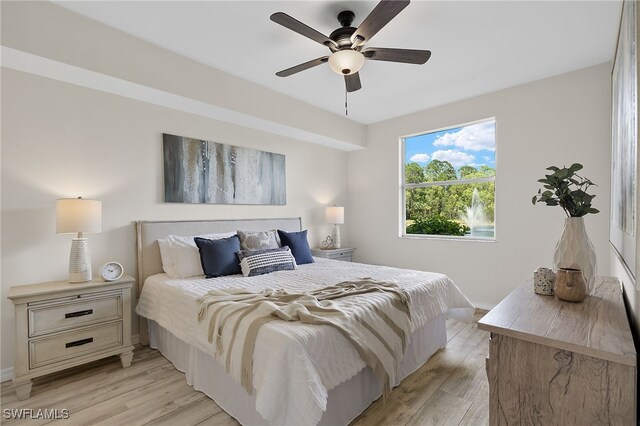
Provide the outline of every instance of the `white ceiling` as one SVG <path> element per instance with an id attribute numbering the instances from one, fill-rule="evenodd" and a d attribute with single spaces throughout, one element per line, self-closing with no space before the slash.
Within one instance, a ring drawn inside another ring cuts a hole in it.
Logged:
<path id="1" fill-rule="evenodd" d="M 609 1 L 468 1 L 414 1 L 370 41 L 369 46 L 427 49 L 432 50 L 432 57 L 424 66 L 367 61 L 360 73 L 363 89 L 349 95 L 349 119 L 367 124 L 612 60 L 616 42 L 621 6 L 621 0 Z M 275 72 L 327 54 L 329 49 L 268 20 L 272 13 L 282 11 L 327 35 L 339 26 L 335 16 L 347 8 L 356 12 L 354 27 L 374 8 L 376 1 L 227 1 L 189 2 L 183 1 L 55 2 L 64 7 L 162 47 L 337 114 L 344 115 L 344 81 L 325 64 L 286 78 L 275 77 Z"/>

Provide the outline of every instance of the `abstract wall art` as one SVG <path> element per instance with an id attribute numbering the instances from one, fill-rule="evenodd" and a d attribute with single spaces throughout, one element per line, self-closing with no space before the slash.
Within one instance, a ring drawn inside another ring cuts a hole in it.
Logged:
<path id="1" fill-rule="evenodd" d="M 623 10 L 612 74 L 612 124 L 611 128 L 612 144 L 612 165 L 610 241 L 632 276 L 636 275 L 637 218 L 638 176 L 638 88 L 637 5 L 636 1 L 624 0 Z"/>
<path id="2" fill-rule="evenodd" d="M 259 205 L 286 205 L 286 167 L 284 155 L 209 141 L 167 134 L 163 134 L 164 178 L 164 201 L 170 203 L 252 204 Z"/>

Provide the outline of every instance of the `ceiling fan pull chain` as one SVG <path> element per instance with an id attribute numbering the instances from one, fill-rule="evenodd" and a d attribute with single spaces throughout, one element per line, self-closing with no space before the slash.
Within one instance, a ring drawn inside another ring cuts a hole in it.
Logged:
<path id="1" fill-rule="evenodd" d="M 345 90 L 345 116 L 348 116 L 348 101 L 347 94 L 348 96 L 348 91 Z"/>

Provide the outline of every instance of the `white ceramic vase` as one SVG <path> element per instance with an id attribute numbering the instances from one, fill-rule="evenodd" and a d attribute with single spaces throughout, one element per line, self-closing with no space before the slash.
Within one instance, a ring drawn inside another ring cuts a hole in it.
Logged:
<path id="1" fill-rule="evenodd" d="M 558 271 L 558 268 L 573 268 L 582 270 L 587 286 L 587 294 L 590 295 L 594 285 L 594 279 L 596 275 L 596 264 L 597 260 L 594 248 L 587 234 L 584 222 L 583 217 L 570 217 L 565 219 L 565 226 L 562 234 L 556 246 L 554 257 L 554 270 Z"/>

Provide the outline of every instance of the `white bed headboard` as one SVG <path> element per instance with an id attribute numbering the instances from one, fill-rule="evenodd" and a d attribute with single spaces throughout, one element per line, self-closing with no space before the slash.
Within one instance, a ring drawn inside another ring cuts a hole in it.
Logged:
<path id="1" fill-rule="evenodd" d="M 172 235 L 188 236 L 222 232 L 230 232 L 241 230 L 261 231 L 273 229 L 280 229 L 288 232 L 301 230 L 301 218 L 296 218 L 256 219 L 224 220 L 182 221 L 136 221 L 137 235 L 138 289 L 142 289 L 144 282 L 149 276 L 163 272 L 161 258 L 157 240 Z"/>
<path id="2" fill-rule="evenodd" d="M 262 231 L 274 229 L 279 229 L 290 232 L 302 230 L 301 217 L 295 218 L 211 220 L 191 221 L 136 221 L 137 240 L 138 296 L 142 291 L 145 280 L 150 276 L 163 272 L 160 252 L 157 240 L 172 235 L 188 236 L 222 232 L 231 232 L 239 230 Z M 147 321 L 141 318 L 140 327 L 141 344 L 147 344 Z"/>

